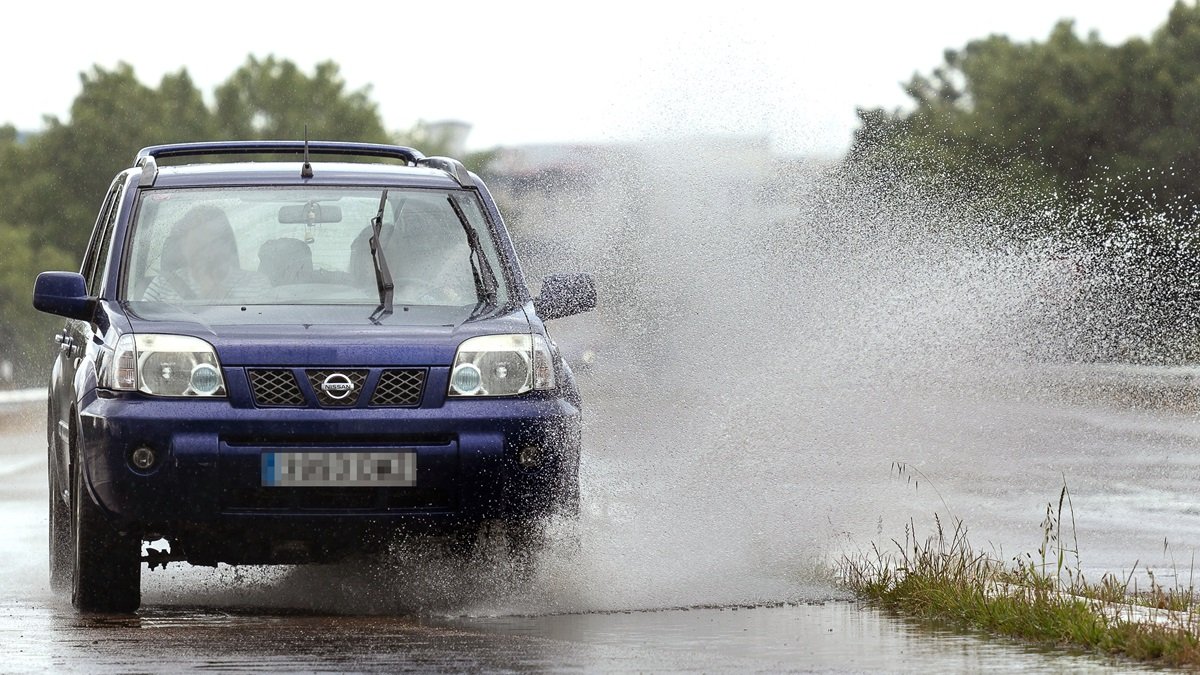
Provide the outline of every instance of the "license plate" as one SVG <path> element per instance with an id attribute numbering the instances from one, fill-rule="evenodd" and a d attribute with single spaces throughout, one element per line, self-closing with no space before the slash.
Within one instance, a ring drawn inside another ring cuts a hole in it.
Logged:
<path id="1" fill-rule="evenodd" d="M 351 486 L 374 487 L 409 487 L 415 485 L 416 473 L 416 452 L 378 452 L 352 451 L 348 452 L 270 452 L 262 454 L 262 485 L 272 487 L 344 487 Z"/>

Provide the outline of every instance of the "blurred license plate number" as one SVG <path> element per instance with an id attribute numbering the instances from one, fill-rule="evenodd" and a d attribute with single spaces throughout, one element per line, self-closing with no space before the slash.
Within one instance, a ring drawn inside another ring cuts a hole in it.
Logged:
<path id="1" fill-rule="evenodd" d="M 346 487 L 350 486 L 375 487 L 407 487 L 415 485 L 416 471 L 416 452 L 274 452 L 262 454 L 262 485 L 272 487 Z"/>

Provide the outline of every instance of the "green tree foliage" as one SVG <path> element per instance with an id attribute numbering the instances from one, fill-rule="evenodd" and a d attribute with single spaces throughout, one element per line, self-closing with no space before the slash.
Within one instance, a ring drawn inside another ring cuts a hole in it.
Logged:
<path id="1" fill-rule="evenodd" d="M 44 383 L 45 369 L 36 366 L 44 366 L 53 354 L 54 345 L 50 340 L 54 325 L 62 325 L 60 321 L 32 310 L 31 301 L 34 280 L 38 272 L 49 269 L 64 269 L 71 265 L 70 257 L 55 247 L 36 244 L 32 229 L 0 225 L 0 247 L 3 262 L 0 266 L 0 311 L 4 317 L 0 324 L 0 360 L 8 360 L 14 364 L 18 382 L 0 382 L 0 386 L 14 384 L 27 386 Z"/>
<path id="2" fill-rule="evenodd" d="M 368 89 L 348 90 L 336 64 L 324 61 L 308 74 L 287 60 L 251 57 L 215 90 L 211 105 L 184 69 L 165 75 L 155 88 L 139 81 L 130 65 L 121 64 L 110 70 L 98 66 L 80 75 L 81 89 L 66 120 L 48 117 L 44 131 L 22 139 L 13 126 L 0 126 L 0 224 L 0 271 L 0 359 L 24 361 L 26 354 L 36 354 L 35 362 L 41 364 L 53 320 L 33 312 L 30 301 L 34 276 L 41 270 L 77 268 L 110 181 L 117 172 L 130 165 L 141 146 L 196 140 L 301 139 L 307 124 L 310 138 L 373 142 L 391 142 Z M 420 140 L 438 141 L 418 128 L 401 135 Z"/>
<path id="3" fill-rule="evenodd" d="M 78 254 L 86 244 L 100 201 L 114 175 L 131 162 L 138 148 L 148 144 L 208 137 L 214 129 L 201 96 L 185 71 L 166 75 L 156 90 L 139 82 L 130 66 L 123 64 L 110 72 L 97 67 L 81 76 L 82 90 L 72 105 L 70 122 L 48 118 L 48 128 L 22 145 L 9 144 L 1 166 L 6 201 L 11 207 L 5 218 L 32 226 L 39 244 L 53 243 Z"/>
<path id="4" fill-rule="evenodd" d="M 347 93 L 337 65 L 328 61 L 318 64 L 310 77 L 293 63 L 270 56 L 263 60 L 252 57 L 217 89 L 215 117 L 220 138 L 245 139 L 301 138 L 307 125 L 311 137 L 386 143 L 390 139 L 384 129 L 375 104 L 369 99 L 370 87 Z"/>
<path id="5" fill-rule="evenodd" d="M 1113 218 L 1139 217 L 1150 213 L 1167 214 L 1174 220 L 1194 217 L 1197 202 L 1195 187 L 1200 176 L 1200 5 L 1177 2 L 1165 22 L 1148 41 L 1137 37 L 1114 47 L 1103 42 L 1094 34 L 1080 38 L 1070 21 L 1057 23 L 1046 40 L 1021 43 L 997 34 L 968 44 L 964 49 L 946 51 L 943 65 L 927 76 L 918 74 L 905 86 L 914 106 L 904 111 L 862 110 L 851 155 L 856 160 L 941 177 L 968 191 L 1004 185 L 1011 195 L 1035 196 L 1064 205 L 1086 202 Z"/>
<path id="6" fill-rule="evenodd" d="M 81 76 L 82 90 L 73 103 L 68 121 L 48 117 L 46 130 L 19 144 L 14 133 L 0 133 L 0 195 L 9 206 L 5 219 L 34 227 L 38 243 L 52 242 L 77 255 L 85 246 L 101 199 L 114 174 L 131 163 L 137 149 L 152 144 L 213 139 L 301 138 L 307 123 L 311 137 L 380 142 L 389 139 L 367 90 L 347 91 L 335 63 L 319 63 L 311 76 L 286 60 L 251 58 L 215 91 L 216 107 L 210 108 L 185 69 L 165 75 L 156 89 L 140 82 L 129 64 L 121 64 L 111 71 L 96 67 Z"/>
<path id="7" fill-rule="evenodd" d="M 1195 359 L 1200 338 L 1200 277 L 1195 252 L 1200 245 L 1200 8 L 1200 2 L 1175 2 L 1163 24 L 1147 39 L 1136 38 L 1111 46 L 1094 35 L 1079 36 L 1070 20 L 1057 23 L 1043 41 L 1020 42 L 996 34 L 944 53 L 944 63 L 930 74 L 915 74 L 904 88 L 913 103 L 907 110 L 863 109 L 847 164 L 849 175 L 862 178 L 870 190 L 882 189 L 959 210 L 977 209 L 972 222 L 988 224 L 977 237 L 1030 238 L 1071 251 L 1085 251 L 1076 261 L 1089 281 L 1068 313 L 1081 318 L 1080 336 L 1106 358 Z"/>

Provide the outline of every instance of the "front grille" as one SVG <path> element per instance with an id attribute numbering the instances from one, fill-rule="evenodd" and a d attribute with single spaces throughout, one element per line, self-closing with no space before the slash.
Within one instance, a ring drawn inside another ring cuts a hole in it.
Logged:
<path id="1" fill-rule="evenodd" d="M 345 407 L 354 406 L 358 401 L 365 383 L 368 370 L 308 370 L 306 374 L 320 405 L 330 407 Z M 349 381 L 350 387 L 348 391 L 335 388 Z"/>
<path id="2" fill-rule="evenodd" d="M 249 374 L 254 401 L 256 405 L 264 407 L 273 407 L 288 406 L 292 407 L 304 405 L 305 399 L 291 370 L 283 369 L 250 369 Z"/>
<path id="3" fill-rule="evenodd" d="M 363 391 L 367 382 L 369 369 L 332 369 L 306 369 L 304 373 L 321 407 L 354 407 L 363 399 Z M 257 368 L 248 370 L 254 404 L 260 407 L 304 407 L 311 404 L 292 369 L 280 368 Z M 383 369 L 368 404 L 377 407 L 414 407 L 420 404 L 428 371 L 421 368 Z"/>
<path id="4" fill-rule="evenodd" d="M 370 401 L 371 406 L 385 406 L 398 407 L 419 405 L 427 372 L 422 369 L 397 369 L 384 371 L 381 376 Z"/>

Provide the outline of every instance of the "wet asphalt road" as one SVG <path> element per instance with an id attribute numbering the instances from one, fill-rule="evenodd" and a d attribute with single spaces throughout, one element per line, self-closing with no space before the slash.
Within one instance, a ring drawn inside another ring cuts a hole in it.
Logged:
<path id="1" fill-rule="evenodd" d="M 134 617 L 77 617 L 65 599 L 51 595 L 46 579 L 45 451 L 40 410 L 9 422 L 0 449 L 0 672 L 337 671 L 835 672 L 998 671 L 1073 672 L 1131 668 L 1099 657 L 1039 651 L 1000 640 L 949 634 L 888 617 L 846 599 L 822 577 L 820 562 L 795 565 L 797 541 L 821 549 L 823 558 L 873 539 L 886 543 L 906 521 L 944 509 L 968 522 L 981 541 L 1005 551 L 1032 551 L 1040 541 L 1038 521 L 1066 477 L 1073 495 L 1082 569 L 1092 573 L 1150 566 L 1161 581 L 1184 575 L 1200 538 L 1200 418 L 1184 397 L 1140 408 L 1109 396 L 1060 392 L 1053 397 L 909 397 L 909 409 L 839 429 L 821 442 L 868 449 L 882 435 L 920 471 L 923 487 L 889 469 L 889 460 L 843 462 L 806 454 L 800 468 L 817 470 L 839 489 L 834 500 L 812 483 L 800 499 L 760 475 L 772 467 L 719 471 L 736 488 L 722 495 L 732 506 L 706 506 L 690 489 L 700 480 L 712 491 L 711 474 L 654 470 L 665 458 L 633 456 L 626 435 L 602 432 L 634 418 L 616 404 L 591 411 L 586 523 L 595 531 L 577 556 L 548 562 L 529 588 L 514 590 L 501 562 L 447 572 L 438 559 L 398 556 L 393 567 L 368 571 L 327 568 L 303 570 L 213 570 L 176 565 L 144 576 L 144 608 Z M 789 504 L 805 511 L 799 533 L 770 532 L 772 516 Z M 625 430 L 651 440 L 697 422 L 684 411 L 674 423 Z M 731 416 L 721 433 L 754 437 Z M 762 522 L 724 528 L 733 511 Z M 672 490 L 647 489 L 648 475 Z M 756 512 L 750 499 L 771 508 Z"/>
<path id="2" fill-rule="evenodd" d="M 886 618 L 849 602 L 752 609 L 706 609 L 535 617 L 428 619 L 273 612 L 249 608 L 233 611 L 209 607 L 151 607 L 136 617 L 75 617 L 64 607 L 11 602 L 0 608 L 0 637 L 4 644 L 4 672 L 176 672 L 186 670 L 253 672 L 849 672 L 1091 672 L 1122 667 L 1088 656 L 1039 652 L 988 639 L 940 633 Z"/>

